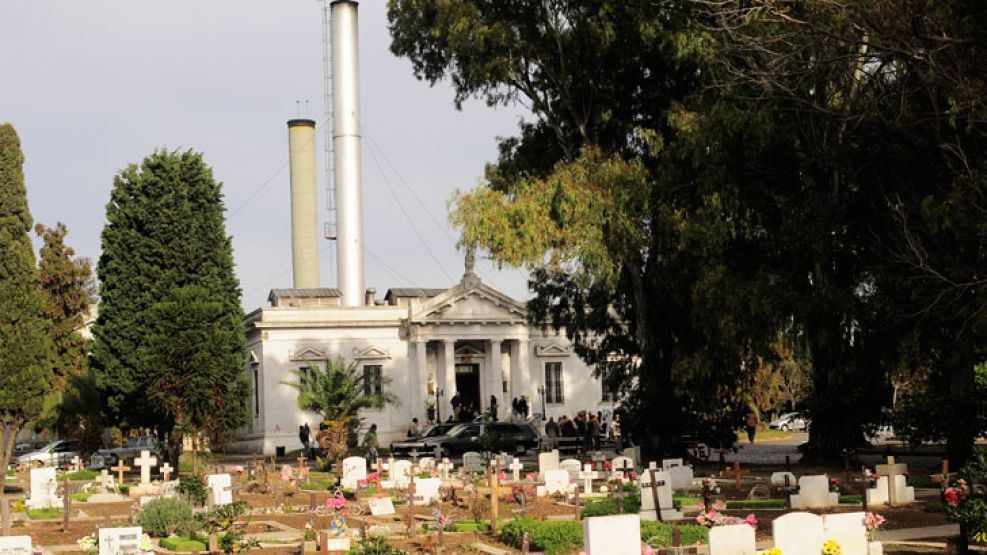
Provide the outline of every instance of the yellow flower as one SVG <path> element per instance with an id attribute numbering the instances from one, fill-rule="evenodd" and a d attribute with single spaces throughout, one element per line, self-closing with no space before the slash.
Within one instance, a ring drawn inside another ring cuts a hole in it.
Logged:
<path id="1" fill-rule="evenodd" d="M 761 555 L 783 555 L 783 553 L 781 549 L 777 547 L 773 547 L 761 553 Z"/>
<path id="2" fill-rule="evenodd" d="M 822 551 L 822 555 L 841 555 L 843 554 L 841 546 L 833 540 L 827 540 L 824 545 Z"/>

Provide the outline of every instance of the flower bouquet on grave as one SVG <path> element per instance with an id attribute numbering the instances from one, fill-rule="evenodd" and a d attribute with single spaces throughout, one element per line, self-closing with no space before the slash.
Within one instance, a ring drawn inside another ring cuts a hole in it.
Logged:
<path id="1" fill-rule="evenodd" d="M 756 529 L 758 522 L 754 514 L 749 514 L 746 518 L 742 519 L 732 516 L 727 516 L 722 512 L 726 507 L 726 503 L 721 500 L 716 500 L 709 509 L 704 505 L 699 505 L 700 514 L 696 518 L 696 522 L 701 525 L 709 527 L 725 525 L 746 524 Z"/>
<path id="2" fill-rule="evenodd" d="M 32 555 L 44 555 L 45 553 L 44 547 L 40 543 L 40 542 L 35 532 L 31 532 L 29 535 L 31 540 L 32 548 Z"/>
<path id="3" fill-rule="evenodd" d="M 830 539 L 825 542 L 822 550 L 820 555 L 843 555 L 842 548 L 839 543 L 834 540 Z"/>
<path id="4" fill-rule="evenodd" d="M 132 551 L 132 555 L 154 555 L 154 545 L 149 535 L 145 533 L 146 534 L 142 534 L 139 544 L 139 546 L 136 550 Z"/>
<path id="5" fill-rule="evenodd" d="M 380 473 L 375 471 L 364 478 L 358 480 L 358 488 L 362 491 L 368 494 L 376 493 L 380 486 Z"/>
<path id="6" fill-rule="evenodd" d="M 829 479 L 829 486 L 830 492 L 839 494 L 842 493 L 842 481 L 838 478 L 834 477 Z"/>
<path id="7" fill-rule="evenodd" d="M 89 535 L 81 538 L 76 542 L 80 549 L 80 550 L 89 555 L 97 554 L 99 550 L 98 545 L 99 541 L 95 531 Z"/>
<path id="8" fill-rule="evenodd" d="M 871 512 L 867 512 L 864 518 L 864 525 L 867 531 L 869 540 L 874 542 L 877 531 L 885 524 L 886 520 L 882 515 Z"/>

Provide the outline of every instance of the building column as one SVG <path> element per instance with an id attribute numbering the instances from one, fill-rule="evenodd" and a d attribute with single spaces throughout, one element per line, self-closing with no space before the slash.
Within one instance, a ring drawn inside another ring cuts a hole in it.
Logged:
<path id="1" fill-rule="evenodd" d="M 541 401 L 538 391 L 541 379 L 538 372 L 533 373 L 530 364 L 530 344 L 528 339 L 522 338 L 517 341 L 518 345 L 518 366 L 520 370 L 519 380 L 521 384 L 520 389 L 520 393 L 528 396 L 529 402 L 529 410 L 530 414 L 541 413 Z"/>
<path id="2" fill-rule="evenodd" d="M 443 380 L 440 382 L 445 394 L 443 401 L 447 404 L 443 409 L 444 413 L 449 414 L 451 410 L 451 406 L 450 402 L 456 391 L 455 370 L 455 339 L 445 339 L 443 342 L 443 354 L 444 358 L 443 371 Z"/>
<path id="3" fill-rule="evenodd" d="M 414 342 L 415 344 L 415 363 L 411 369 L 410 389 L 411 389 L 409 397 L 415 405 L 412 406 L 410 412 L 410 418 L 418 417 L 421 424 L 425 421 L 422 416 L 425 411 L 424 404 L 428 396 L 427 385 L 427 341 L 422 338 L 416 338 Z"/>
<path id="4" fill-rule="evenodd" d="M 521 367 L 519 359 L 520 351 L 520 340 L 511 340 L 510 345 L 510 368 L 509 397 L 513 398 L 522 396 L 526 393 L 524 388 L 527 384 L 522 381 L 521 371 Z"/>
<path id="5" fill-rule="evenodd" d="M 505 414 L 510 414 L 510 409 L 509 402 L 505 402 L 502 387 L 502 365 L 501 340 L 490 340 L 488 356 L 489 363 L 487 373 L 485 398 L 482 404 L 489 409 L 490 396 L 493 395 L 497 398 L 499 407 L 498 414 L 498 418 L 504 418 Z"/>

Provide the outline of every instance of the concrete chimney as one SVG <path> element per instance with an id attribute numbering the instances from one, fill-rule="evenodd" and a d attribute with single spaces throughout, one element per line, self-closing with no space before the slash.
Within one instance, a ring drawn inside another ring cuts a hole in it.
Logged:
<path id="1" fill-rule="evenodd" d="M 333 142 L 337 221 L 338 286 L 342 294 L 341 305 L 345 307 L 360 307 L 364 301 L 364 261 L 361 139 L 359 99 L 358 32 L 358 2 L 351 0 L 336 0 L 331 3 L 332 67 L 333 85 Z"/>
<path id="2" fill-rule="evenodd" d="M 308 119 L 292 119 L 287 122 L 288 130 L 291 200 L 292 234 L 293 284 L 295 288 L 319 288 L 319 280 L 318 240 L 319 240 L 316 174 L 316 158 L 315 121 Z"/>

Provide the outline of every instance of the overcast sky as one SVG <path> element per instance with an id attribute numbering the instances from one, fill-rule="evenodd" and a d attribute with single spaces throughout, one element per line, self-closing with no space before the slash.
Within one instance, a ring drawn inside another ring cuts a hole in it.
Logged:
<path id="1" fill-rule="evenodd" d="M 231 235 L 246 311 L 265 304 L 270 288 L 291 286 L 289 199 L 286 120 L 296 116 L 297 100 L 302 100 L 300 115 L 323 120 L 321 1 L 313 0 L 95 0 L 84 2 L 45 0 L 1 0 L 0 13 L 0 121 L 13 123 L 22 140 L 29 204 L 35 220 L 50 226 L 61 220 L 69 227 L 68 243 L 80 254 L 97 259 L 113 175 L 158 148 L 202 151 L 224 188 L 227 211 L 227 233 Z M 522 110 L 487 108 L 482 101 L 471 101 L 461 113 L 453 108 L 451 88 L 443 84 L 433 88 L 414 79 L 409 62 L 390 54 L 384 0 L 365 0 L 360 3 L 366 259 L 366 284 L 382 293 L 389 287 L 446 287 L 460 280 L 463 256 L 455 248 L 457 233 L 447 222 L 447 202 L 454 188 L 471 189 L 479 183 L 484 164 L 496 158 L 496 137 L 514 134 Z M 485 281 L 520 299 L 527 296 L 523 275 L 516 271 L 498 272 L 482 259 L 477 267 Z M 336 286 L 335 269 L 330 267 L 329 243 L 323 242 L 322 285 Z M 320 131 L 320 220 L 326 218 L 322 139 Z"/>

